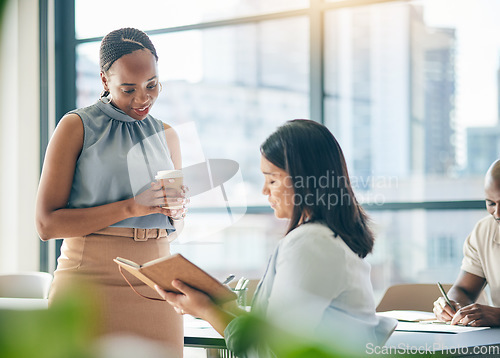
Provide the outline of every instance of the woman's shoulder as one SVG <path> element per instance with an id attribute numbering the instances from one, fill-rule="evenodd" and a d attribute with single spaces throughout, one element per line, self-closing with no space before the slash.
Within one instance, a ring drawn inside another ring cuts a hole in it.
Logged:
<path id="1" fill-rule="evenodd" d="M 353 252 L 340 236 L 337 234 L 323 222 L 313 222 L 300 225 L 300 226 L 293 230 L 282 239 L 280 251 L 292 250 L 303 251 L 311 251 L 316 252 L 320 250 L 330 253 L 334 252 L 339 255 L 359 258 L 357 254 Z"/>
<path id="2" fill-rule="evenodd" d="M 294 265 L 302 266 L 299 263 L 307 265 L 312 262 L 330 267 L 332 265 L 336 266 L 345 264 L 353 254 L 341 238 L 337 235 L 326 225 L 322 223 L 313 222 L 300 225 L 300 226 L 293 230 L 283 238 L 279 244 L 278 253 L 278 262 L 294 262 Z"/>
<path id="3" fill-rule="evenodd" d="M 336 245 L 338 236 L 325 224 L 321 222 L 312 222 L 310 223 L 306 223 L 299 226 L 288 233 L 283 239 L 283 245 L 290 246 L 296 246 L 316 244 L 331 246 L 329 245 Z"/>
<path id="4" fill-rule="evenodd" d="M 335 234 L 325 223 L 321 222 L 309 222 L 302 224 L 297 227 L 290 232 L 286 237 L 292 237 L 301 236 L 307 233 L 313 233 L 317 235 L 335 236 Z"/>
<path id="5" fill-rule="evenodd" d="M 97 104 L 98 103 L 95 103 L 88 106 L 78 108 L 71 111 L 66 114 L 76 114 L 80 116 L 85 115 L 95 115 L 101 113 L 102 111 Z"/>
<path id="6" fill-rule="evenodd" d="M 62 129 L 67 130 L 71 132 L 75 130 L 78 130 L 83 129 L 83 122 L 82 124 L 81 116 L 74 112 L 68 112 L 68 113 L 64 115 L 58 123 L 57 125 L 57 129 L 61 131 Z"/>
<path id="7" fill-rule="evenodd" d="M 95 103 L 89 106 L 78 108 L 67 113 L 64 117 L 69 116 L 79 117 L 80 122 L 82 123 L 84 127 L 92 129 L 99 128 L 104 125 L 106 125 L 106 118 L 108 118 L 98 105 Z"/>

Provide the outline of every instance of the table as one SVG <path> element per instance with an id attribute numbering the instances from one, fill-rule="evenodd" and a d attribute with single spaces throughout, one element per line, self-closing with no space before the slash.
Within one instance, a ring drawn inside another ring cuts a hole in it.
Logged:
<path id="1" fill-rule="evenodd" d="M 440 333 L 418 332 L 395 331 L 388 340 L 384 346 L 366 346 L 366 353 L 371 354 L 382 353 L 395 355 L 409 353 L 433 354 L 438 352 L 457 356 L 474 356 L 488 354 L 492 356 L 500 356 L 500 328 L 491 328 L 482 330 L 458 333 Z M 193 347 L 209 349 L 216 349 L 227 351 L 224 340 L 207 322 L 185 315 L 184 318 L 184 332 L 185 336 L 184 341 L 186 347 Z"/>
<path id="2" fill-rule="evenodd" d="M 0 297 L 0 310 L 31 310 L 48 309 L 48 299 L 19 298 L 10 298 Z"/>
<path id="3" fill-rule="evenodd" d="M 426 353 L 441 352 L 446 354 L 463 356 L 488 354 L 500 356 L 500 328 L 492 328 L 488 329 L 454 334 L 447 333 L 409 332 L 396 330 L 383 347 L 367 346 L 367 353 L 387 353 L 391 354 L 412 353 Z M 184 346 L 217 350 L 225 353 L 221 356 L 231 356 L 227 350 L 223 337 L 212 328 L 208 322 L 184 314 Z M 0 309 L 23 310 L 47 309 L 48 305 L 48 299 L 8 298 L 0 298 Z"/>
<path id="4" fill-rule="evenodd" d="M 209 323 L 203 320 L 195 318 L 189 315 L 184 315 L 184 344 L 186 347 L 205 348 L 225 349 L 226 347 L 224 339 Z"/>
<path id="5" fill-rule="evenodd" d="M 454 334 L 450 333 L 409 332 L 403 331 L 395 331 L 381 349 L 380 353 L 389 353 L 396 354 L 405 352 L 408 353 L 426 353 L 439 352 L 445 354 L 464 356 L 470 355 L 474 356 L 488 354 L 500 356 L 500 328 L 492 328 L 483 330 L 466 332 Z"/>

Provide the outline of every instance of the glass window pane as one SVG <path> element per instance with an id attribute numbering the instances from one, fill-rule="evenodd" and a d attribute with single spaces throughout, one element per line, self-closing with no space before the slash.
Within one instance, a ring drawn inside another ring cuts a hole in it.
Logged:
<path id="1" fill-rule="evenodd" d="M 376 295 L 380 298 L 386 288 L 397 283 L 433 283 L 437 281 L 444 283 L 453 283 L 457 277 L 459 272 L 463 255 L 462 251 L 463 243 L 473 229 L 476 222 L 489 214 L 484 210 L 412 210 L 408 211 L 373 211 L 369 213 L 375 224 L 376 242 L 373 253 L 367 257 L 372 267 L 372 282 Z"/>
<path id="2" fill-rule="evenodd" d="M 309 6 L 309 0 L 219 0 L 215 1 L 197 0 L 144 0 L 139 3 L 134 0 L 110 0 L 106 1 L 92 0 L 75 0 L 76 24 L 76 38 L 85 38 L 102 36 L 115 29 L 123 27 L 135 27 L 145 31 L 160 28 L 164 28 L 220 20 L 237 17 L 242 17 L 305 8 Z"/>
<path id="3" fill-rule="evenodd" d="M 493 34 L 500 30 L 494 9 L 500 10 L 500 2 L 462 0 L 450 2 L 443 1 L 399 2 L 327 11 L 325 17 L 325 122 L 336 135 L 345 152 L 351 174 L 359 184 L 358 189 L 369 201 L 378 195 L 386 201 L 417 201 L 481 199 L 483 175 L 488 167 L 500 154 L 500 128 L 498 122 L 498 77 L 500 42 Z"/>
<path id="4" fill-rule="evenodd" d="M 248 205 L 268 205 L 264 197 L 260 194 L 262 181 L 260 170 L 260 158 L 259 147 L 263 140 L 279 125 L 289 119 L 309 116 L 308 51 L 308 20 L 303 18 L 270 21 L 254 24 L 162 35 L 152 38 L 158 47 L 160 58 L 160 76 L 164 82 L 164 93 L 155 105 L 155 111 L 162 120 L 175 125 L 194 121 L 201 142 L 204 154 L 208 158 L 225 158 L 235 160 L 240 164 L 247 194 Z M 190 148 L 183 148 L 184 160 L 189 161 Z"/>
<path id="5" fill-rule="evenodd" d="M 230 274 L 234 274 L 238 278 L 242 276 L 249 278 L 259 278 L 263 276 L 269 258 L 278 242 L 285 235 L 287 221 L 275 219 L 274 214 L 248 214 L 235 224 L 223 230 L 218 230 L 209 235 L 205 233 L 206 229 L 211 227 L 215 221 L 219 223 L 220 219 L 217 214 L 211 214 L 206 213 L 189 213 L 188 223 L 196 223 L 196 225 L 187 225 L 179 239 L 172 243 L 172 252 L 178 252 L 192 260 L 218 278 L 222 280 Z"/>
<path id="6" fill-rule="evenodd" d="M 232 205 L 268 205 L 267 200 L 261 195 L 262 175 L 260 171 L 260 144 L 275 128 L 289 119 L 309 117 L 309 93 L 308 20 L 303 17 L 262 22 L 254 24 L 165 34 L 151 37 L 159 56 L 159 75 L 164 87 L 152 111 L 152 116 L 179 128 L 182 140 L 183 128 L 194 128 L 200 143 L 190 141 L 194 136 L 186 134 L 186 141 L 181 141 L 184 166 L 196 164 L 205 158 L 217 158 L 232 159 L 239 163 L 246 196 Z M 99 76 L 98 55 L 98 42 L 78 45 L 77 76 L 78 106 L 86 106 L 96 101 L 102 89 Z M 197 205 L 213 206 L 208 198 Z"/>
<path id="7" fill-rule="evenodd" d="M 76 103 L 78 108 L 84 107 L 93 104 L 100 96 L 103 89 L 100 77 L 99 52 L 100 43 L 95 42 L 78 45 L 76 48 L 76 68 L 77 76 L 76 80 L 77 96 Z"/>

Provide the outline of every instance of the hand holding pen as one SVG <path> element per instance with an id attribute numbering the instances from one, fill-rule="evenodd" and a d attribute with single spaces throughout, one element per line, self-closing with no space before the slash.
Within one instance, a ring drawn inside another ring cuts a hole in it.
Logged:
<path id="1" fill-rule="evenodd" d="M 437 319 L 444 322 L 448 322 L 452 320 L 456 312 L 460 309 L 460 304 L 450 299 L 449 298 L 441 284 L 438 282 L 437 284 L 442 296 L 437 299 L 434 303 L 433 311 Z"/>

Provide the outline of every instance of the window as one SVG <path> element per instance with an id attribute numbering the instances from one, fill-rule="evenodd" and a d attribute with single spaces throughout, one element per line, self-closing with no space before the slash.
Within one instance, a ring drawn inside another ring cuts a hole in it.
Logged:
<path id="1" fill-rule="evenodd" d="M 371 205 L 378 240 L 372 259 L 375 287 L 380 288 L 394 282 L 433 281 L 437 278 L 446 282 L 454 282 L 460 266 L 463 242 L 477 220 L 487 214 L 485 210 L 414 210 L 403 210 L 396 212 L 373 211 L 384 208 L 384 203 L 441 202 L 452 201 L 458 207 L 457 200 L 471 201 L 483 198 L 482 185 L 486 169 L 499 156 L 498 117 L 498 56 L 499 42 L 490 35 L 498 26 L 490 11 L 500 6 L 500 2 L 464 1 L 454 1 L 452 8 L 449 1 L 405 1 L 329 10 L 325 11 L 325 122 L 337 136 L 345 154 L 351 177 L 362 200 Z M 491 47 L 491 51 L 477 51 L 480 46 Z"/>
<path id="2" fill-rule="evenodd" d="M 200 198 L 191 209 L 188 228 L 172 249 L 182 252 L 221 278 L 229 273 L 257 277 L 263 273 L 268 256 L 285 230 L 285 223 L 275 219 L 260 191 L 262 180 L 259 170 L 259 145 L 274 128 L 288 119 L 318 117 L 313 119 L 326 123 L 342 145 L 356 193 L 372 217 L 377 237 L 374 253 L 370 257 L 374 287 L 378 293 L 393 282 L 453 282 L 460 267 L 462 243 L 478 219 L 485 215 L 482 188 L 483 175 L 491 162 L 500 155 L 500 131 L 498 123 L 498 79 L 500 40 L 493 35 L 500 29 L 494 16 L 500 9 L 500 0 L 364 1 L 339 0 L 325 1 L 185 1 L 181 3 L 169 1 L 149 1 L 146 7 L 123 1 L 94 2 L 75 0 L 75 24 L 77 92 L 75 100 L 79 107 L 96 101 L 101 90 L 98 62 L 98 47 L 102 36 L 115 28 L 129 26 L 141 28 L 150 34 L 159 55 L 159 71 L 163 88 L 152 115 L 179 128 L 195 128 L 196 142 L 183 141 L 184 165 L 191 165 L 207 158 L 233 159 L 239 164 L 243 193 L 233 204 L 247 211 L 237 223 L 227 223 L 220 209 L 211 204 L 210 197 Z"/>

